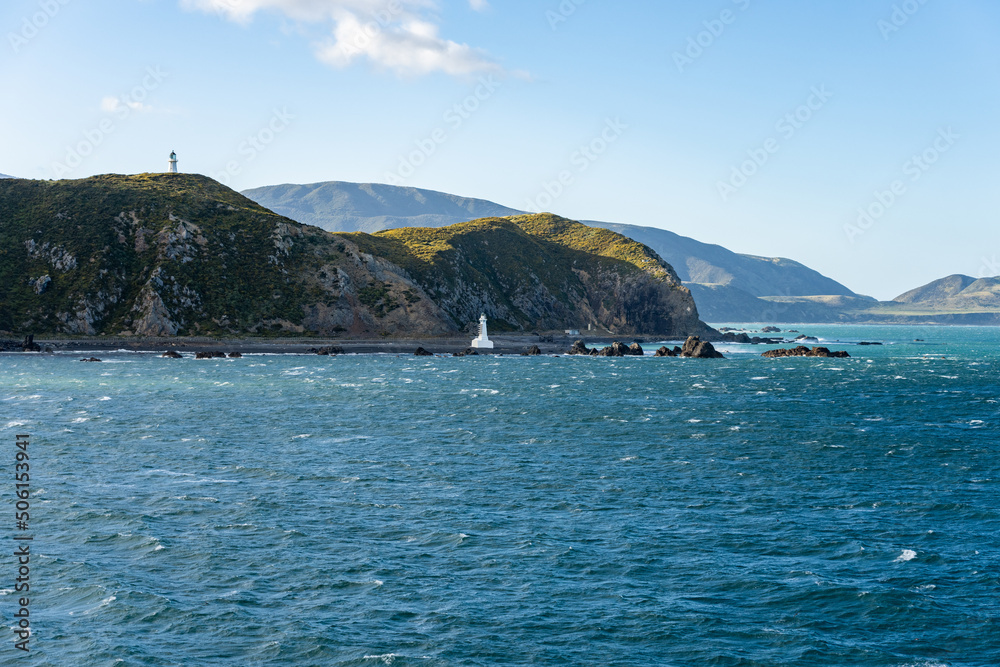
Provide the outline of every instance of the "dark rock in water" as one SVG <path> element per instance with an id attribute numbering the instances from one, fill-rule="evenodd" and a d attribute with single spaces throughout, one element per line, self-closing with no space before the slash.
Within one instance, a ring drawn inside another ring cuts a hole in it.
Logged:
<path id="1" fill-rule="evenodd" d="M 178 359 L 182 358 L 182 355 L 172 350 L 170 350 L 163 353 L 161 357 L 174 359 Z"/>
<path id="2" fill-rule="evenodd" d="M 638 342 L 636 342 L 629 346 L 628 354 L 632 356 L 644 356 L 644 350 Z"/>
<path id="3" fill-rule="evenodd" d="M 676 357 L 677 353 L 666 346 L 662 346 L 655 352 L 654 357 Z"/>
<path id="4" fill-rule="evenodd" d="M 24 340 L 22 347 L 23 352 L 41 352 L 41 348 L 38 344 L 34 343 L 33 335 L 27 335 Z"/>
<path id="5" fill-rule="evenodd" d="M 456 357 L 479 356 L 478 351 L 474 348 L 470 347 L 459 353 L 454 353 L 453 356 Z"/>
<path id="6" fill-rule="evenodd" d="M 707 359 L 724 359 L 725 357 L 715 349 L 713 345 L 706 341 L 702 341 L 696 336 L 692 336 L 687 339 L 681 352 L 681 357 Z"/>
<path id="7" fill-rule="evenodd" d="M 601 353 L 603 351 L 597 348 L 594 348 L 589 350 L 589 356 L 601 356 Z"/>
<path id="8" fill-rule="evenodd" d="M 630 348 L 618 341 L 614 341 L 611 345 L 606 347 L 599 351 L 599 356 L 610 357 L 619 357 L 630 356 Z"/>
<path id="9" fill-rule="evenodd" d="M 781 329 L 773 326 L 767 326 L 761 329 L 761 333 L 781 333 Z"/>
<path id="10" fill-rule="evenodd" d="M 542 353 L 540 349 L 537 345 L 532 345 L 525 350 L 522 354 L 522 356 L 540 356 Z"/>
<path id="11" fill-rule="evenodd" d="M 771 345 L 780 344 L 784 342 L 781 338 L 754 337 L 749 341 L 753 344 L 760 344 Z"/>
<path id="12" fill-rule="evenodd" d="M 724 333 L 722 339 L 727 342 L 747 344 L 751 344 L 753 339 L 745 333 L 734 333 L 732 331 Z"/>
<path id="13" fill-rule="evenodd" d="M 779 349 L 773 350 L 763 353 L 762 357 L 771 358 L 802 357 L 833 358 L 848 358 L 851 356 L 845 351 L 831 351 L 825 347 L 815 347 L 811 349 L 804 346 L 797 346 L 799 347 L 788 349 Z"/>
<path id="14" fill-rule="evenodd" d="M 882 346 L 883 344 L 884 343 L 878 342 L 871 342 L 863 341 L 858 343 L 859 346 Z"/>
<path id="15" fill-rule="evenodd" d="M 98 358 L 92 357 L 88 358 L 84 358 L 79 361 L 86 362 L 102 362 L 102 360 Z"/>
<path id="16" fill-rule="evenodd" d="M 811 336 L 803 335 L 795 337 L 794 341 L 799 341 L 818 342 L 818 338 Z"/>
<path id="17" fill-rule="evenodd" d="M 242 358 L 243 355 L 239 352 L 238 351 L 234 351 L 234 352 L 229 353 L 228 357 L 231 358 Z"/>
<path id="18" fill-rule="evenodd" d="M 573 343 L 573 345 L 568 353 L 570 355 L 583 355 L 585 356 L 593 354 L 591 350 L 587 348 L 585 342 L 582 340 L 578 340 Z"/>
<path id="19" fill-rule="evenodd" d="M 223 358 L 227 357 L 225 353 L 220 351 L 203 351 L 196 353 L 196 359 L 204 359 Z"/>
<path id="20" fill-rule="evenodd" d="M 345 354 L 343 348 L 339 346 L 325 346 L 315 351 L 316 354 L 322 356 L 333 356 Z"/>
<path id="21" fill-rule="evenodd" d="M 416 351 L 414 352 L 414 356 L 426 357 L 430 356 L 434 356 L 433 353 L 428 351 L 422 347 L 418 347 Z"/>

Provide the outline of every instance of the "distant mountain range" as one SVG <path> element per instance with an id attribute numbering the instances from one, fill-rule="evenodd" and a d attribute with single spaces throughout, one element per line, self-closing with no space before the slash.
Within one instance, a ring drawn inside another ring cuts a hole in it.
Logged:
<path id="1" fill-rule="evenodd" d="M 482 218 L 518 215 L 525 213 L 484 200 L 467 198 L 433 191 L 379 184 L 365 184 L 338 182 L 328 182 L 309 185 L 290 184 L 262 187 L 244 191 L 243 195 L 275 212 L 302 223 L 316 226 L 332 232 L 360 232 L 373 233 L 384 230 L 406 227 L 442 227 Z"/>
<path id="2" fill-rule="evenodd" d="M 981 278 L 977 279 L 969 276 L 956 274 L 936 281 L 896 297 L 893 301 L 911 308 L 933 311 L 973 312 L 997 308 L 1000 298 L 1000 277 Z"/>
<path id="3" fill-rule="evenodd" d="M 824 303 L 771 300 L 761 297 L 841 297 L 852 303 L 870 305 L 878 302 L 858 295 L 843 285 L 793 260 L 739 254 L 717 245 L 708 244 L 658 228 L 585 220 L 583 224 L 615 231 L 646 245 L 671 265 L 695 297 L 701 316 L 708 321 L 827 321 L 832 315 Z M 332 232 L 375 231 L 405 227 L 441 227 L 480 218 L 520 215 L 524 212 L 488 201 L 415 188 L 341 182 L 326 182 L 307 185 L 280 185 L 251 189 L 241 193 L 263 206 L 299 222 L 318 226 Z"/>

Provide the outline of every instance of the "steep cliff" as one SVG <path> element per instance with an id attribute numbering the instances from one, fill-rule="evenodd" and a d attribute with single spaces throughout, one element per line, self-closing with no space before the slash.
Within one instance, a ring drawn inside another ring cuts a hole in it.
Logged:
<path id="1" fill-rule="evenodd" d="M 378 234 L 334 234 L 281 217 L 207 177 L 185 174 L 105 175 L 74 181 L 0 180 L 0 330 L 15 332 L 145 336 L 274 334 L 433 335 L 459 332 L 486 312 L 495 331 L 583 328 L 590 324 L 622 334 L 641 333 L 675 335 L 707 333 L 690 294 L 667 264 L 646 247 L 618 234 L 547 215 L 485 219 L 441 229 L 401 229 Z"/>
<path id="2" fill-rule="evenodd" d="M 0 182 L 0 330 L 75 334 L 199 335 L 349 332 L 355 334 L 446 333 L 455 329 L 453 322 L 417 285 L 389 262 L 360 253 L 353 242 L 276 215 L 209 178 L 185 173 L 130 176 L 101 176 L 75 181 L 46 182 L 21 180 Z"/>
<path id="3" fill-rule="evenodd" d="M 619 234 L 587 226 L 549 214 L 480 219 L 444 228 L 406 228 L 383 231 L 375 235 L 343 234 L 366 252 L 385 257 L 406 270 L 458 325 L 476 320 L 480 312 L 486 312 L 494 330 L 512 331 L 597 327 L 621 334 L 687 335 L 711 332 L 700 320 L 693 299 L 669 265 L 646 247 Z"/>

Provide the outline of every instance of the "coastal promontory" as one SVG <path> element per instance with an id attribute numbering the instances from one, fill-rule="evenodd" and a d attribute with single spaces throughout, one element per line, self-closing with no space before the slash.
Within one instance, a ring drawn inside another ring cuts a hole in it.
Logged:
<path id="1" fill-rule="evenodd" d="M 712 333 L 699 319 L 694 301 L 671 267 L 650 249 L 619 234 L 545 214 L 484 219 L 438 229 L 412 228 L 369 234 L 335 234 L 282 217 L 209 178 L 190 174 L 146 174 L 130 176 L 106 175 L 71 181 L 0 180 L 0 331 L 48 334 L 150 336 L 341 335 L 381 337 L 459 335 L 484 312 L 497 333 L 590 328 L 612 333 L 681 336 Z"/>

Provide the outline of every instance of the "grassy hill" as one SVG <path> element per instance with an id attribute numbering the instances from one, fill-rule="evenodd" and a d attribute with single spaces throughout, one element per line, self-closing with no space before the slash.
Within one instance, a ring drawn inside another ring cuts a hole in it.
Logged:
<path id="1" fill-rule="evenodd" d="M 587 226 L 549 214 L 480 219 L 443 228 L 406 228 L 383 231 L 375 235 L 346 234 L 361 250 L 385 257 L 402 268 L 458 323 L 473 321 L 484 311 L 497 330 L 585 328 L 590 324 L 619 333 L 655 333 L 663 335 L 708 332 L 699 321 L 695 303 L 670 266 L 645 246 L 616 233 Z"/>
<path id="2" fill-rule="evenodd" d="M 550 216 L 492 218 L 441 229 L 404 229 L 373 236 L 365 234 L 335 235 L 276 214 L 207 177 L 187 174 L 147 174 L 132 176 L 108 175 L 72 181 L 0 180 L 0 331 L 29 333 L 156 335 L 331 334 L 424 336 L 457 332 L 486 312 L 494 329 L 509 330 L 580 328 L 592 323 L 615 333 L 705 333 L 690 295 L 670 268 L 649 249 L 620 235 Z"/>
<path id="3" fill-rule="evenodd" d="M 318 229 L 301 225 L 273 213 L 207 177 L 184 174 L 149 174 L 134 176 L 105 175 L 74 181 L 0 180 L 0 330 L 80 334 L 137 334 L 141 335 L 336 332 L 370 333 L 415 330 L 444 333 L 455 326 L 415 285 L 386 263 L 362 261 L 354 244 Z M 372 298 L 372 290 L 385 297 Z"/>

